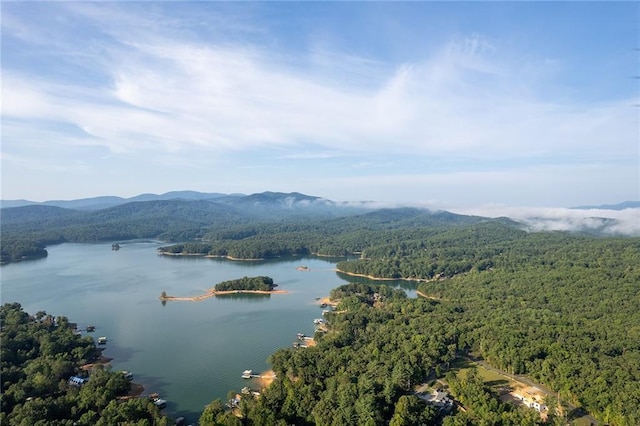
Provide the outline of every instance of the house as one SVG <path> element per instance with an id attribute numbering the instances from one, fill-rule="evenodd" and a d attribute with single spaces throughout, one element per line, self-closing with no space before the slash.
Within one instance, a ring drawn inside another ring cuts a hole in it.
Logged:
<path id="1" fill-rule="evenodd" d="M 443 407 L 451 403 L 451 401 L 446 392 L 437 390 L 434 390 L 431 394 L 426 397 L 426 402 L 437 407 Z"/>
<path id="2" fill-rule="evenodd" d="M 537 410 L 539 412 L 545 411 L 547 409 L 546 405 L 532 398 L 529 398 L 519 394 L 513 392 L 512 396 L 517 400 L 521 402 L 525 407 L 529 408 L 533 408 Z"/>
<path id="3" fill-rule="evenodd" d="M 81 386 L 87 382 L 89 380 L 86 378 L 79 377 L 77 376 L 73 376 L 69 378 L 68 383 L 69 385 L 76 386 Z"/>

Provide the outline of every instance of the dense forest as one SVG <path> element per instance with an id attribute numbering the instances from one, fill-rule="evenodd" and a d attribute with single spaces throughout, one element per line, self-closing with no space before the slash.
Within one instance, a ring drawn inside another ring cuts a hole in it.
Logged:
<path id="1" fill-rule="evenodd" d="M 243 420 L 229 414 L 220 401 L 213 401 L 202 414 L 201 425 L 358 424 L 532 425 L 542 423 L 537 413 L 499 402 L 494 390 L 473 374 L 462 377 L 452 375 L 451 366 L 461 359 L 472 356 L 513 374 L 524 374 L 551 389 L 563 402 L 586 410 L 603 423 L 622 426 L 640 424 L 640 238 L 582 235 L 563 232 L 529 232 L 509 219 L 490 219 L 408 208 L 303 217 L 298 209 L 277 220 L 275 206 L 261 219 L 256 209 L 245 215 L 241 207 L 261 197 L 234 204 L 172 201 L 133 203 L 82 214 L 52 208 L 36 212 L 3 209 L 2 238 L 2 262 L 46 255 L 45 245 L 67 241 L 100 241 L 133 238 L 159 238 L 180 243 L 160 248 L 168 254 L 201 254 L 247 259 L 313 254 L 345 257 L 336 267 L 346 273 L 385 279 L 415 280 L 422 297 L 408 299 L 403 292 L 382 286 L 351 284 L 333 290 L 331 297 L 340 302 L 335 311 L 327 314 L 328 328 L 315 334 L 316 345 L 304 349 L 282 348 L 269 358 L 278 377 L 259 399 L 243 398 L 238 410 Z M 67 389 L 63 380 L 87 355 L 91 345 L 76 337 L 54 348 L 67 347 L 66 364 L 43 367 L 56 372 L 56 382 L 43 385 L 29 374 L 44 371 L 35 360 L 51 346 L 42 336 L 67 333 L 64 319 L 55 328 L 39 314 L 32 318 L 15 307 L 3 309 L 3 346 L 2 350 L 3 416 L 11 424 L 25 424 L 34 401 L 60 408 L 37 408 L 44 415 L 86 424 L 98 414 L 121 406 L 111 400 L 123 390 L 116 386 L 107 398 L 74 409 L 83 393 Z M 446 382 L 452 395 L 465 408 L 443 413 L 419 400 L 414 393 L 416 384 Z M 574 414 L 567 410 L 552 411 L 548 423 L 565 425 Z"/>
<path id="2" fill-rule="evenodd" d="M 576 406 L 581 406 L 606 423 L 621 425 L 640 425 L 640 241 L 636 239 L 597 239 L 558 234 L 531 234 L 513 244 L 494 259 L 494 266 L 489 270 L 459 275 L 450 280 L 422 283 L 419 287 L 423 293 L 461 306 L 465 313 L 465 321 L 459 324 L 468 328 L 464 335 L 467 349 L 479 354 L 494 366 L 518 374 L 526 374 L 558 392 Z"/>
<path id="3" fill-rule="evenodd" d="M 285 221 L 243 225 L 220 228 L 212 227 L 202 236 L 201 241 L 174 244 L 159 249 L 170 254 L 197 254 L 217 256 L 226 256 L 237 259 L 253 259 L 314 254 L 324 256 L 342 257 L 360 254 L 369 250 L 376 250 L 379 246 L 391 243 L 401 245 L 411 241 L 423 241 L 448 231 L 476 224 L 482 226 L 499 226 L 502 233 L 517 230 L 517 225 L 507 219 L 497 220 L 410 208 L 399 209 L 384 209 L 350 217 L 299 221 L 295 219 Z"/>
<path id="4" fill-rule="evenodd" d="M 383 285 L 349 284 L 334 290 L 331 297 L 340 298 L 337 312 L 329 314 L 330 332 L 316 334 L 317 345 L 303 349 L 282 349 L 273 354 L 269 359 L 278 377 L 257 399 L 243 399 L 240 410 L 247 424 L 254 425 L 405 425 L 436 424 L 444 421 L 448 425 L 466 424 L 536 425 L 542 423 L 537 413 L 498 402 L 484 386 L 471 378 L 460 382 L 456 388 L 456 396 L 469 392 L 478 393 L 464 405 L 467 411 L 456 411 L 446 414 L 418 399 L 413 392 L 415 386 L 444 374 L 447 365 L 456 358 L 460 335 L 458 322 L 465 315 L 458 307 L 425 299 L 408 299 L 403 291 L 392 289 Z M 201 418 L 202 425 L 226 424 L 222 419 L 205 421 Z"/>
<path id="5" fill-rule="evenodd" d="M 196 198 L 157 199 L 140 201 L 148 197 L 134 197 L 135 201 L 120 204 L 105 208 L 85 210 L 78 210 L 51 205 L 27 205 L 0 209 L 0 232 L 3 243 L 1 248 L 0 259 L 3 263 L 46 255 L 43 251 L 34 255 L 32 247 L 43 249 L 48 245 L 70 242 L 92 242 L 140 239 L 156 239 L 169 242 L 191 241 L 204 237 L 207 233 L 223 231 L 238 226 L 255 226 L 262 223 L 304 222 L 355 215 L 366 210 L 361 208 L 339 205 L 328 200 L 297 193 L 289 194 L 267 192 L 245 196 L 219 196 L 223 194 L 190 194 Z M 81 202 L 60 203 L 66 206 L 86 206 Z M 189 196 L 182 191 L 173 195 L 180 197 Z"/>
<path id="6" fill-rule="evenodd" d="M 243 291 L 247 290 L 254 291 L 272 291 L 277 286 L 271 277 L 264 276 L 250 277 L 243 277 L 243 278 L 221 282 L 215 285 L 214 289 L 217 291 L 233 291 L 231 290 Z"/>
<path id="7" fill-rule="evenodd" d="M 129 392 L 132 383 L 120 372 L 113 372 L 99 364 L 88 370 L 81 370 L 81 366 L 87 363 L 99 353 L 91 337 L 81 337 L 76 334 L 73 326 L 65 316 L 54 317 L 44 312 L 39 312 L 32 316 L 23 311 L 20 303 L 3 304 L 0 310 L 0 319 L 2 330 L 0 337 L 2 341 L 1 356 L 0 384 L 2 393 L 0 424 L 15 425 L 104 425 L 125 424 L 148 425 L 167 425 L 172 424 L 148 398 L 118 399 Z M 68 383 L 70 376 L 80 376 L 87 380 L 82 386 Z"/>
<path id="8" fill-rule="evenodd" d="M 475 225 L 425 241 L 427 246 L 417 251 L 413 243 L 400 247 L 393 243 L 376 249 L 377 261 L 400 250 L 399 262 L 407 256 L 413 265 L 428 265 L 444 261 L 467 262 L 469 267 L 422 282 L 418 290 L 427 297 L 408 300 L 402 292 L 382 286 L 352 284 L 333 290 L 331 297 L 340 301 L 336 311 L 329 314 L 329 331 L 316 333 L 317 345 L 304 349 L 281 349 L 269 359 L 279 378 L 256 400 L 248 400 L 242 407 L 248 424 L 432 424 L 539 424 L 538 413 L 501 404 L 495 392 L 473 376 L 462 379 L 446 374 L 452 362 L 465 355 L 482 358 L 494 366 L 515 374 L 524 374 L 554 390 L 563 402 L 586 410 L 603 423 L 614 425 L 640 425 L 640 240 L 584 237 L 563 233 L 527 233 L 511 230 L 501 233 L 484 225 Z M 466 408 L 439 419 L 439 414 L 411 396 L 414 385 L 444 377 L 453 395 Z M 566 424 L 577 411 L 551 410 L 550 424 Z M 410 277 L 422 276 L 413 268 Z"/>

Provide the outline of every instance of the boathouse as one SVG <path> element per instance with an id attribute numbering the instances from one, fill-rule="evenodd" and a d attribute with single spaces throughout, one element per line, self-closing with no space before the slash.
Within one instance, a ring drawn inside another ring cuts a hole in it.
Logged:
<path id="1" fill-rule="evenodd" d="M 89 380 L 88 379 L 76 376 L 73 376 L 69 378 L 68 383 L 69 385 L 76 386 L 81 386 L 87 382 Z"/>

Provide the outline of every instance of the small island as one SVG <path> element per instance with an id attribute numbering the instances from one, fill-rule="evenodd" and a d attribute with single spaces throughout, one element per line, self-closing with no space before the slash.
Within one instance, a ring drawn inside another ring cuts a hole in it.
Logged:
<path id="1" fill-rule="evenodd" d="M 200 301 L 215 296 L 246 293 L 251 294 L 263 294 L 267 295 L 274 294 L 284 294 L 288 291 L 274 289 L 278 285 L 273 283 L 273 279 L 267 276 L 247 277 L 243 278 L 221 282 L 217 284 L 205 294 L 189 297 L 168 296 L 164 290 L 159 298 L 162 302 L 179 300 L 186 301 Z"/>
<path id="2" fill-rule="evenodd" d="M 245 276 L 245 277 L 238 279 L 221 282 L 215 285 L 214 290 L 217 291 L 247 291 L 245 290 L 254 291 L 265 291 L 269 292 L 273 291 L 277 284 L 274 284 L 272 277 L 265 276 L 249 277 Z"/>

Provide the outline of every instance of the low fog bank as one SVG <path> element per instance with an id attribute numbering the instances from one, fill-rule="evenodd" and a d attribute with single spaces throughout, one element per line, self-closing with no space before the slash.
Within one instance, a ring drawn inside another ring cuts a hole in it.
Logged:
<path id="1" fill-rule="evenodd" d="M 500 205 L 488 205 L 478 207 L 451 209 L 453 213 L 490 217 L 507 217 L 524 224 L 532 231 L 562 231 L 593 232 L 611 235 L 640 236 L 640 208 L 630 208 L 622 210 L 594 209 L 547 208 L 539 207 L 512 207 Z"/>

